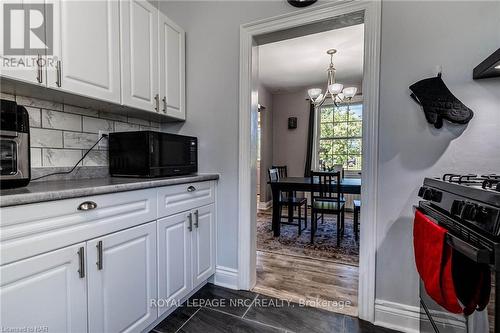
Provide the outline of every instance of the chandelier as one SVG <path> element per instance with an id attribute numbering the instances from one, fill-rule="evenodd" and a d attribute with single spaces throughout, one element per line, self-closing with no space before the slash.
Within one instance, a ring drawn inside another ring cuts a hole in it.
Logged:
<path id="1" fill-rule="evenodd" d="M 339 106 L 339 104 L 345 102 L 349 103 L 356 94 L 358 88 L 354 87 L 348 87 L 344 88 L 343 84 L 335 82 L 335 76 L 336 70 L 333 64 L 333 55 L 338 51 L 335 49 L 329 49 L 327 53 L 330 57 L 330 64 L 327 73 L 328 76 L 327 87 L 324 94 L 321 88 L 312 88 L 308 90 L 308 94 L 311 100 L 316 107 L 322 106 L 329 97 L 332 100 L 335 106 Z"/>

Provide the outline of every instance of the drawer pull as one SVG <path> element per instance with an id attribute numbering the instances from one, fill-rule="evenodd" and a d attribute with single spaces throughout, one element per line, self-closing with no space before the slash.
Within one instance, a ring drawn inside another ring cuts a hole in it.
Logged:
<path id="1" fill-rule="evenodd" d="M 103 245 L 102 241 L 99 241 L 96 246 L 97 248 L 97 261 L 96 263 L 98 270 L 102 270 L 103 268 Z"/>
<path id="2" fill-rule="evenodd" d="M 95 202 L 91 201 L 85 201 L 78 206 L 78 210 L 85 211 L 92 210 L 96 208 L 97 208 L 97 204 Z"/>
<path id="3" fill-rule="evenodd" d="M 77 253 L 78 253 L 79 259 L 79 269 L 78 271 L 80 279 L 85 277 L 85 260 L 84 247 L 80 247 Z"/>
<path id="4" fill-rule="evenodd" d="M 193 186 L 189 186 L 187 189 L 188 192 L 193 192 L 197 189 Z"/>
<path id="5" fill-rule="evenodd" d="M 188 229 L 190 232 L 194 229 L 193 228 L 192 213 L 189 213 L 188 216 Z"/>

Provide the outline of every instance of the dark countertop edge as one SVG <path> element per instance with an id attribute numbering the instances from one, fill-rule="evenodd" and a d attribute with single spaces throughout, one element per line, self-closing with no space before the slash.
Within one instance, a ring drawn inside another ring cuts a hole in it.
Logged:
<path id="1" fill-rule="evenodd" d="M 78 188 L 58 190 L 49 190 L 45 192 L 24 193 L 0 195 L 0 208 L 52 201 L 76 198 L 88 196 L 124 192 L 159 187 L 207 181 L 216 180 L 220 178 L 220 174 L 199 174 L 177 178 L 168 178 L 154 179 L 148 178 L 131 182 L 112 184 L 107 184 L 100 186 L 93 186 Z M 83 181 L 86 179 L 79 179 L 75 180 L 69 180 L 65 182 L 67 183 L 74 181 Z"/>

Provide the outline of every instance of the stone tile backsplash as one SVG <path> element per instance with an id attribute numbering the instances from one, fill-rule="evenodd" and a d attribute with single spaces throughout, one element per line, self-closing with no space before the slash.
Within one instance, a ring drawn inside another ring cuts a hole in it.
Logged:
<path id="1" fill-rule="evenodd" d="M 98 139 L 99 130 L 111 132 L 117 131 L 154 130 L 160 130 L 160 123 L 129 117 L 125 115 L 117 114 L 75 106 L 23 96 L 15 96 L 2 93 L 0 98 L 14 100 L 19 104 L 25 106 L 29 113 L 30 124 L 31 154 L 31 167 L 72 167 Z M 107 147 L 100 148 L 96 146 L 79 165 L 88 166 L 108 166 L 108 154 Z"/>

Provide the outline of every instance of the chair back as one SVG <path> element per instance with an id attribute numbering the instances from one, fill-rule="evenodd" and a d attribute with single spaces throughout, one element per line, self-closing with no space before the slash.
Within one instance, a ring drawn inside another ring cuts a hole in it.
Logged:
<path id="1" fill-rule="evenodd" d="M 287 172 L 287 167 L 286 165 L 278 166 L 273 165 L 272 168 L 273 169 L 277 169 L 279 174 L 280 179 L 281 178 L 284 178 L 288 177 Z"/>
<path id="2" fill-rule="evenodd" d="M 269 170 L 268 168 L 269 180 L 271 182 L 275 182 L 279 181 L 280 177 L 278 169 L 274 168 L 270 168 Z"/>
<path id="3" fill-rule="evenodd" d="M 311 197 L 314 201 L 314 199 L 326 199 L 332 201 L 337 201 L 340 205 L 341 197 L 341 172 L 319 172 L 311 171 L 311 184 L 314 184 L 316 180 L 318 185 L 318 190 L 311 193 Z"/>

